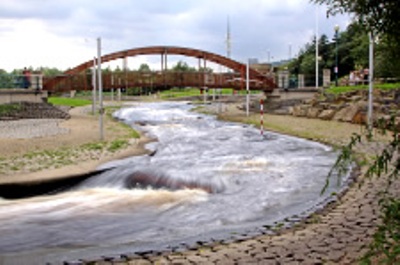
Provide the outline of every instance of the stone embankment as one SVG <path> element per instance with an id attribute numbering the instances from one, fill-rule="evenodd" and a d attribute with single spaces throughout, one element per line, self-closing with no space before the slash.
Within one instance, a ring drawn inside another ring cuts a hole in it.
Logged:
<path id="1" fill-rule="evenodd" d="M 306 100 L 291 100 L 287 101 L 278 99 L 272 99 L 266 103 L 266 108 L 269 113 L 274 114 L 279 114 L 292 115 L 298 117 L 303 117 L 354 123 L 355 124 L 366 124 L 367 120 L 368 104 L 368 91 L 364 90 L 359 90 L 337 95 L 322 93 L 316 93 L 314 98 Z M 387 91 L 381 90 L 375 90 L 373 94 L 374 103 L 373 105 L 374 115 L 373 117 L 375 122 L 381 119 L 388 121 L 393 114 L 396 118 L 396 124 L 400 125 L 400 112 L 398 108 L 400 101 L 400 90 L 391 90 Z"/>
<path id="2" fill-rule="evenodd" d="M 0 113 L 0 134 L 0 138 L 9 138 L 26 139 L 40 137 L 46 137 L 61 134 L 65 134 L 69 132 L 68 129 L 60 127 L 59 124 L 66 119 L 71 118 L 67 108 L 62 109 L 47 103 L 22 102 L 10 104 L 13 105 L 7 113 Z"/>
<path id="3" fill-rule="evenodd" d="M 69 109 L 63 108 L 59 108 L 47 103 L 22 102 L 18 103 L 12 103 L 13 107 L 11 111 L 4 113 L 0 114 L 0 120 L 8 120 L 29 119 L 69 119 L 71 115 L 67 113 Z"/>

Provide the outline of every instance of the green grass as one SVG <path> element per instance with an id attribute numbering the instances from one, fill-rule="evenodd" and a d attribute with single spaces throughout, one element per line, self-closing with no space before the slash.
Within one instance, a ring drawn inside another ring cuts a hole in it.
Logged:
<path id="1" fill-rule="evenodd" d="M 334 94 L 346 93 L 347 92 L 358 90 L 365 90 L 369 89 L 369 85 L 358 85 L 354 86 L 344 86 L 332 87 L 326 90 L 326 92 Z M 396 89 L 400 89 L 400 83 L 386 83 L 384 84 L 374 84 L 374 89 L 389 90 Z"/>
<path id="2" fill-rule="evenodd" d="M 84 106 L 92 104 L 93 103 L 89 100 L 82 99 L 76 98 L 72 98 L 54 97 L 50 97 L 49 99 L 48 97 L 48 102 L 54 105 L 66 106 L 75 107 Z"/>
<path id="3" fill-rule="evenodd" d="M 12 104 L 8 104 L 0 105 L 0 116 L 5 115 L 9 113 L 11 113 L 15 111 L 17 111 L 21 108 L 19 104 L 15 104 L 16 103 Z"/>
<path id="4" fill-rule="evenodd" d="M 119 122 L 119 126 L 120 126 L 129 132 L 129 135 L 126 137 L 130 138 L 139 139 L 140 137 L 140 133 L 135 130 L 130 126 L 122 122 Z"/>
<path id="5" fill-rule="evenodd" d="M 203 96 L 198 88 L 172 88 L 172 89 L 164 91 L 163 90 L 160 94 L 161 99 L 181 98 L 182 97 Z M 233 89 L 229 88 L 222 88 L 221 90 L 221 94 L 224 95 L 233 95 Z M 239 95 L 244 95 L 246 94 L 246 90 L 241 90 L 236 92 Z M 208 95 L 212 97 L 213 93 L 212 89 L 209 89 Z M 251 94 L 255 94 L 259 93 L 259 91 L 251 91 Z M 218 92 L 215 93 L 218 94 Z"/>
<path id="6" fill-rule="evenodd" d="M 117 140 L 112 141 L 109 145 L 107 149 L 109 150 L 107 151 L 114 152 L 120 149 L 124 148 L 129 145 L 128 140 L 117 139 Z"/>

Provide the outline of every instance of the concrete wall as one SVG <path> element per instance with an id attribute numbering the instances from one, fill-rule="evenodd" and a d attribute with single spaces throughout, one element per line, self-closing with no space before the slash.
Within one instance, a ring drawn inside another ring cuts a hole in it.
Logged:
<path id="1" fill-rule="evenodd" d="M 47 101 L 48 94 L 47 91 L 28 89 L 0 89 L 0 104 L 5 104 L 9 103 L 22 102 L 22 101 L 27 102 L 36 102 L 41 103 L 39 102 Z"/>

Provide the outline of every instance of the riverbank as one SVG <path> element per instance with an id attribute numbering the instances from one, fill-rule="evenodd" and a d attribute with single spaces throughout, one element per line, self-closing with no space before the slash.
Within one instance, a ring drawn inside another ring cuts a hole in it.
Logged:
<path id="1" fill-rule="evenodd" d="M 100 141 L 99 118 L 92 115 L 89 107 L 77 107 L 68 111 L 71 117 L 67 120 L 58 119 L 2 121 L 0 125 L 4 127 L 0 136 L 0 183 L 11 183 L 31 181 L 39 181 L 81 174 L 94 170 L 99 165 L 109 161 L 146 153 L 144 146 L 150 139 L 143 136 L 137 137 L 131 128 L 122 124 L 109 116 L 104 117 L 104 141 Z"/>
<path id="2" fill-rule="evenodd" d="M 250 235 L 237 235 L 235 240 L 230 240 L 201 243 L 195 246 L 185 246 L 172 251 L 168 251 L 160 253 L 149 252 L 130 255 L 123 253 L 118 257 L 112 257 L 90 263 L 107 264 L 147 264 L 152 263 L 169 264 L 173 263 L 178 264 L 200 263 L 213 264 L 278 264 L 354 264 L 357 260 L 366 250 L 365 246 L 369 243 L 379 220 L 378 215 L 377 194 L 382 184 L 382 180 L 365 184 L 360 188 L 356 186 L 352 188 L 335 204 L 330 206 L 328 210 L 322 211 L 298 223 L 289 230 L 279 230 L 272 235 L 266 229 Z M 283 116 L 265 115 L 264 124 L 267 129 L 339 146 L 346 144 L 353 133 L 358 133 L 363 130 L 361 126 L 352 124 Z M 74 111 L 70 122 L 75 121 L 78 128 L 68 127 L 69 133 L 65 135 L 73 134 L 70 144 L 76 148 L 86 143 L 91 143 L 99 135 L 96 129 L 97 119 L 77 110 L 79 115 L 83 115 L 80 120 L 74 118 Z M 260 115 L 255 113 L 247 117 L 240 104 L 226 104 L 219 115 L 221 119 L 257 124 L 260 120 Z M 54 151 L 64 146 L 59 143 L 62 135 L 48 137 L 36 138 L 32 140 L 43 151 L 50 147 Z M 78 170 L 83 164 L 79 161 L 72 165 L 55 169 L 70 173 L 74 169 Z M 375 145 L 359 147 L 373 155 L 379 143 Z M 216 106 L 208 105 L 202 111 L 212 114 L 218 113 Z M 131 147 L 119 149 L 130 152 L 139 147 L 134 143 Z M 47 170 L 35 173 L 38 178 L 42 178 Z M 98 163 L 99 159 L 94 159 L 88 162 Z M 86 133 L 74 133 L 82 129 Z M 110 160 L 118 154 L 110 154 Z M 112 130 L 112 125 L 106 127 Z M 17 175 L 12 175 L 14 181 Z M 63 121 L 60 126 L 65 125 Z"/>

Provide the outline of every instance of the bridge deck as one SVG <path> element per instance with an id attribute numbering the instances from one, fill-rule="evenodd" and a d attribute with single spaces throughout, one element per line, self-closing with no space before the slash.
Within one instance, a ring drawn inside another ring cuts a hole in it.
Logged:
<path id="1" fill-rule="evenodd" d="M 191 48 L 168 46 L 154 46 L 150 47 L 144 47 L 121 51 L 105 55 L 100 58 L 102 63 L 134 56 L 143 55 L 155 55 L 159 54 L 161 57 L 161 72 L 132 72 L 122 71 L 115 76 L 109 76 L 103 73 L 104 87 L 109 88 L 117 86 L 134 87 L 151 87 L 151 84 L 155 84 L 160 87 L 192 86 L 195 87 L 229 87 L 237 89 L 241 89 L 245 88 L 246 65 L 223 56 L 209 52 Z M 77 90 L 88 89 L 90 83 L 90 75 L 82 74 L 93 67 L 93 60 L 89 60 L 65 72 L 65 75 L 55 77 L 44 82 L 44 89 L 51 91 Z M 168 71 L 167 60 L 167 55 L 180 55 L 198 58 L 199 62 L 199 70 L 196 72 L 172 72 Z M 264 75 L 254 69 L 250 68 L 249 71 L 251 89 L 271 91 L 276 87 L 274 80 L 271 76 Z M 203 69 L 206 69 L 206 62 L 209 61 L 226 67 L 231 69 L 231 73 L 225 74 L 218 74 L 201 71 L 203 59 Z"/>

